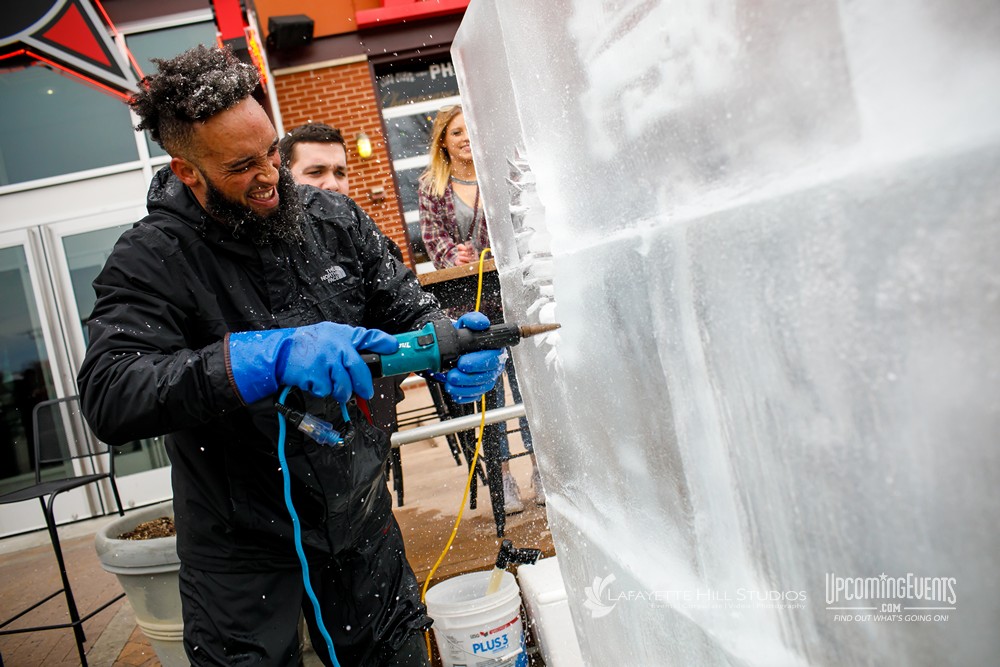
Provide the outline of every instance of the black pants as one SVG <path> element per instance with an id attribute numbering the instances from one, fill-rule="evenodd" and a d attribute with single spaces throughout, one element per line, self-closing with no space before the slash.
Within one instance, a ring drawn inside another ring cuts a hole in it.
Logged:
<path id="1" fill-rule="evenodd" d="M 430 667 L 430 662 L 427 651 L 426 643 L 423 632 L 419 632 L 410 635 L 410 636 L 396 654 L 389 659 L 389 661 L 384 663 L 383 667 Z"/>
<path id="2" fill-rule="evenodd" d="M 223 573 L 198 570 L 182 564 L 180 572 L 180 588 L 184 621 L 184 643 L 188 658 L 195 667 L 254 665 L 273 667 L 298 667 L 300 658 L 298 627 L 300 611 L 305 615 L 314 649 L 325 665 L 332 665 L 299 569 L 258 572 Z M 339 663 L 344 667 L 419 667 L 427 665 L 421 630 L 431 625 L 419 598 L 416 579 L 405 560 L 398 525 L 392 520 L 385 534 L 367 543 L 373 549 L 355 554 L 340 554 L 323 562 L 310 562 L 310 580 L 323 611 L 323 622 L 334 643 Z"/>
<path id="3" fill-rule="evenodd" d="M 431 667 L 430 661 L 427 650 L 426 641 L 424 633 L 419 631 L 411 634 L 395 654 L 380 663 L 381 667 Z M 325 646 L 317 646 L 317 641 L 311 641 L 317 654 L 323 661 L 325 665 L 333 665 L 328 658 Z M 346 663 L 338 657 L 342 667 L 346 667 Z M 310 639 L 313 636 L 310 630 Z M 323 643 L 322 637 L 319 643 Z"/>

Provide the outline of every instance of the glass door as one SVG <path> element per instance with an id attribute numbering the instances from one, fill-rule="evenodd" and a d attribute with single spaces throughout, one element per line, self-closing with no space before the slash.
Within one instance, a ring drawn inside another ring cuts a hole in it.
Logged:
<path id="1" fill-rule="evenodd" d="M 41 261 L 42 251 L 38 235 L 29 229 L 0 234 L 0 301 L 4 306 L 4 313 L 0 320 L 0 492 L 6 493 L 34 483 L 34 456 L 32 410 L 39 402 L 53 398 L 65 391 L 64 378 L 57 370 L 59 363 L 59 352 L 53 334 L 58 328 L 52 316 L 51 302 L 46 303 L 45 296 L 50 293 Z M 0 506 L 0 535 L 16 533 L 46 525 L 40 507 L 34 502 Z M 80 498 L 63 503 L 63 507 L 78 506 Z"/>
<path id="2" fill-rule="evenodd" d="M 86 351 L 87 335 L 84 323 L 91 313 L 96 299 L 92 283 L 104 265 L 119 236 L 145 214 L 144 208 L 132 206 L 113 211 L 48 225 L 42 229 L 46 247 L 49 251 L 58 312 L 63 315 L 63 335 L 67 343 L 70 366 L 75 370 L 81 366 Z M 115 449 L 116 477 L 123 504 L 128 507 L 169 499 L 172 494 L 170 483 L 169 464 L 162 437 L 136 441 Z"/>
<path id="3" fill-rule="evenodd" d="M 75 379 L 86 349 L 86 333 L 83 323 L 92 311 L 95 297 L 91 283 L 103 266 L 120 234 L 146 213 L 142 207 L 131 206 L 23 230 L 0 233 L 0 301 L 6 309 L 0 321 L 0 492 L 7 492 L 34 483 L 34 452 L 31 414 L 33 406 L 41 401 L 78 394 Z M 170 467 L 161 438 L 138 441 L 116 449 L 116 477 L 124 506 L 143 505 L 171 498 Z M 95 516 L 114 506 L 109 485 L 101 489 L 91 486 L 63 494 L 56 506 L 57 521 L 64 522 Z M 15 534 L 45 526 L 39 505 L 26 502 L 0 506 L 0 536 Z"/>

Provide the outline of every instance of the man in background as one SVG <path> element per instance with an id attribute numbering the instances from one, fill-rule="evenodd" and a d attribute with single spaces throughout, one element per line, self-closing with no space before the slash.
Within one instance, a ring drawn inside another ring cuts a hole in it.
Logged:
<path id="1" fill-rule="evenodd" d="M 314 186 L 321 189 L 340 193 L 350 197 L 346 144 L 340 131 L 323 123 L 310 123 L 298 127 L 287 133 L 280 141 L 279 148 L 282 164 L 291 170 L 293 178 L 297 183 Z"/>

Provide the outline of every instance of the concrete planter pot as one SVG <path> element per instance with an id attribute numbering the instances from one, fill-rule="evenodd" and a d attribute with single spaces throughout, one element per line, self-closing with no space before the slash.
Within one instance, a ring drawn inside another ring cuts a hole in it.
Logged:
<path id="1" fill-rule="evenodd" d="M 144 540 L 121 540 L 118 536 L 134 529 L 140 524 L 165 516 L 173 517 L 172 500 L 130 512 L 104 527 L 96 536 L 96 548 L 103 569 L 116 575 L 136 615 L 138 625 L 150 642 L 163 667 L 188 667 L 189 663 L 183 648 L 183 626 L 178 578 L 180 563 L 176 550 L 176 536 Z"/>

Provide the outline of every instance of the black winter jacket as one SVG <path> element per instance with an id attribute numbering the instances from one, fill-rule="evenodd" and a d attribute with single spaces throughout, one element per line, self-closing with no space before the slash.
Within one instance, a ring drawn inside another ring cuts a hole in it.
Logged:
<path id="1" fill-rule="evenodd" d="M 297 566 L 276 451 L 278 424 L 271 397 L 246 407 L 231 381 L 227 356 L 227 332 L 301 326 L 325 320 L 401 333 L 443 316 L 434 297 L 422 291 L 413 273 L 390 253 L 388 239 L 350 198 L 303 185 L 298 189 L 307 213 L 304 243 L 256 246 L 210 219 L 187 189 L 166 167 L 155 175 L 148 196 L 148 215 L 120 238 L 94 285 L 98 299 L 88 324 L 89 347 L 78 378 L 84 413 L 99 438 L 111 445 L 164 434 L 171 461 L 179 555 L 184 562 L 209 571 L 256 570 Z M 389 438 L 367 424 L 352 401 L 352 425 L 345 425 L 335 402 L 293 392 L 292 400 L 347 434 L 345 447 L 323 448 L 291 430 L 286 451 L 293 478 L 292 495 L 301 518 L 307 551 L 336 554 L 381 529 L 392 515 L 383 476 Z"/>

